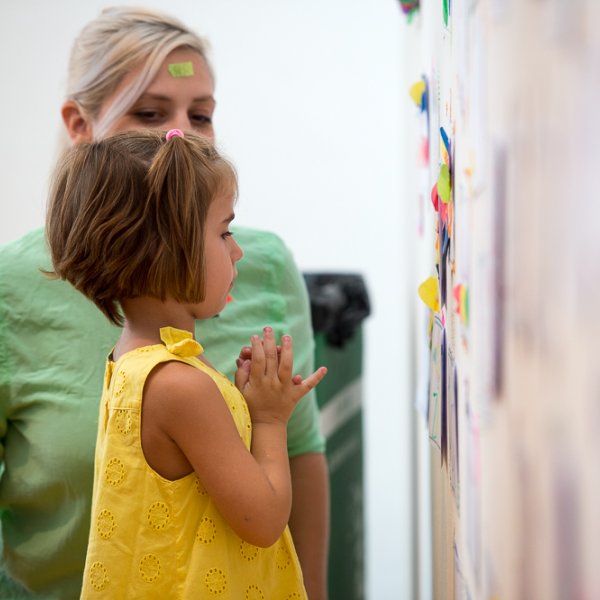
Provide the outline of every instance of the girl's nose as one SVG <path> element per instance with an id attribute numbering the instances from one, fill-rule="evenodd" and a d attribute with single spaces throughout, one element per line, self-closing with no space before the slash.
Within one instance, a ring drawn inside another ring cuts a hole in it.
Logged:
<path id="1" fill-rule="evenodd" d="M 235 239 L 236 238 L 232 238 L 233 242 L 233 247 L 231 253 L 232 261 L 235 262 L 239 261 L 243 256 L 244 255 L 243 251 Z"/>

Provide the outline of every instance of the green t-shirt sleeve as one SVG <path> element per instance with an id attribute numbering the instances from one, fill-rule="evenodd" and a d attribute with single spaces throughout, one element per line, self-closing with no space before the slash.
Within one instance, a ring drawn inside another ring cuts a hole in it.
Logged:
<path id="1" fill-rule="evenodd" d="M 310 304 L 305 282 L 292 257 L 291 253 L 284 247 L 282 253 L 286 263 L 282 270 L 281 293 L 285 301 L 288 326 L 288 332 L 292 336 L 294 352 L 294 372 L 300 374 L 305 377 L 314 371 L 314 353 L 315 347 L 314 336 L 311 323 Z M 313 390 L 300 400 L 293 413 L 288 424 L 288 453 L 290 457 L 312 452 L 324 452 L 325 442 L 320 430 L 320 419 L 315 390 Z"/>

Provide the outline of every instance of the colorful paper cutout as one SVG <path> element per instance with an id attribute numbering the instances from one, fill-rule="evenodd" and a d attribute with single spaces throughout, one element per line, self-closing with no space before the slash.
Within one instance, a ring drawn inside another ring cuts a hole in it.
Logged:
<path id="1" fill-rule="evenodd" d="M 421 110 L 421 111 L 425 111 L 427 107 L 427 85 L 425 80 L 421 79 L 412 85 L 409 90 L 409 94 L 415 103 Z"/>
<path id="2" fill-rule="evenodd" d="M 406 14 L 409 24 L 414 16 L 417 11 L 419 7 L 419 0 L 399 0 L 402 10 Z"/>
<path id="3" fill-rule="evenodd" d="M 442 201 L 439 205 L 439 213 L 442 224 L 443 225 L 445 229 L 447 229 L 449 208 L 449 204 Z"/>
<path id="4" fill-rule="evenodd" d="M 440 171 L 437 182 L 437 192 L 440 198 L 445 204 L 449 203 L 451 195 L 450 170 L 447 164 L 441 164 Z"/>
<path id="5" fill-rule="evenodd" d="M 440 308 L 439 297 L 439 286 L 437 277 L 432 276 L 422 282 L 418 289 L 418 292 L 421 299 L 432 311 L 439 312 Z"/>
<path id="6" fill-rule="evenodd" d="M 429 141 L 427 137 L 422 137 L 420 145 L 420 154 L 419 154 L 422 166 L 425 166 L 429 164 Z"/>
<path id="7" fill-rule="evenodd" d="M 440 127 L 440 135 L 442 144 L 441 147 L 441 152 L 443 163 L 447 164 L 450 167 L 451 164 L 450 159 L 451 154 L 450 141 L 448 136 L 443 127 Z"/>
<path id="8" fill-rule="evenodd" d="M 433 187 L 432 189 L 431 196 L 432 203 L 436 212 L 438 212 L 439 208 L 439 197 L 437 189 L 437 182 Z"/>
<path id="9" fill-rule="evenodd" d="M 465 285 L 459 284 L 453 288 L 453 294 L 455 302 L 455 311 L 461 318 L 462 323 L 466 326 L 469 320 L 469 299 L 468 290 Z"/>

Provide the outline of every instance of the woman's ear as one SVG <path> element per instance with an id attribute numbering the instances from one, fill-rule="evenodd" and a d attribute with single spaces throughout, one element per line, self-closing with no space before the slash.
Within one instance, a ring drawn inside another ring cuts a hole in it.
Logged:
<path id="1" fill-rule="evenodd" d="M 61 114 L 68 136 L 73 144 L 92 141 L 93 137 L 92 127 L 88 117 L 85 116 L 81 108 L 77 102 L 73 100 L 66 100 L 61 108 Z"/>

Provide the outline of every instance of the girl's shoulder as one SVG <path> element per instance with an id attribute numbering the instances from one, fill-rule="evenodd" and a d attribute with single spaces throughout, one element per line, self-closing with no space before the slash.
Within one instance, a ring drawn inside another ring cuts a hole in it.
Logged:
<path id="1" fill-rule="evenodd" d="M 199 360 L 195 361 L 198 364 L 191 364 L 187 361 L 177 360 L 172 360 L 158 363 L 150 373 L 147 378 L 146 387 L 148 391 L 152 388 L 170 396 L 182 394 L 189 394 L 190 391 L 196 394 L 200 393 L 207 388 L 212 389 L 215 385 L 214 378 L 210 375 L 208 371 L 211 367 L 205 366 Z"/>

